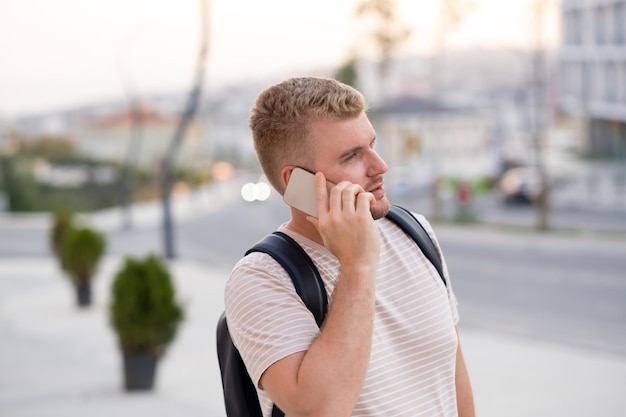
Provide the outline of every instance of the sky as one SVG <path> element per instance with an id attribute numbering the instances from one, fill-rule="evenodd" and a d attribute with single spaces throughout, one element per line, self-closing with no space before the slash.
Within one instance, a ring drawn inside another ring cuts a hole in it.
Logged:
<path id="1" fill-rule="evenodd" d="M 124 99 L 124 84 L 131 82 L 138 93 L 187 91 L 192 84 L 200 34 L 200 0 L 0 0 L 0 117 L 9 117 L 61 109 L 101 100 Z M 274 76 L 306 75 L 317 68 L 339 65 L 348 58 L 352 50 L 367 51 L 371 44 L 366 38 L 363 25 L 353 16 L 358 0 L 318 0 L 314 1 L 280 0 L 208 0 L 210 44 L 205 78 L 209 86 Z M 450 32 L 447 43 L 450 49 L 474 47 L 527 48 L 532 44 L 532 6 L 537 0 L 473 0 L 474 6 L 460 25 Z M 428 53 L 433 50 L 439 1 L 417 0 L 397 0 L 400 20 L 411 28 L 411 37 L 402 47 L 398 54 Z M 544 39 L 549 46 L 558 42 L 557 0 L 544 0 L 546 4 Z"/>

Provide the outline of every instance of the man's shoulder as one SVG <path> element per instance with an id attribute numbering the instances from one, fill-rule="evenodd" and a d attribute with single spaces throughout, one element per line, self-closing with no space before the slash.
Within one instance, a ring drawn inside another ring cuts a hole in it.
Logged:
<path id="1" fill-rule="evenodd" d="M 269 279 L 275 279 L 282 280 L 287 277 L 286 272 L 278 262 L 268 254 L 261 252 L 252 252 L 239 260 L 233 268 L 226 284 L 229 287 L 237 287 L 241 285 L 253 285 L 260 280 L 265 281 Z"/>
<path id="2" fill-rule="evenodd" d="M 271 298 L 276 291 L 282 292 L 287 288 L 293 287 L 290 277 L 280 264 L 269 255 L 261 252 L 253 252 L 240 259 L 233 268 L 225 284 L 224 291 L 224 300 L 227 314 L 232 315 L 232 309 L 241 303 L 243 299 L 258 300 L 260 297 Z M 250 301 L 254 303 L 257 301 Z"/>

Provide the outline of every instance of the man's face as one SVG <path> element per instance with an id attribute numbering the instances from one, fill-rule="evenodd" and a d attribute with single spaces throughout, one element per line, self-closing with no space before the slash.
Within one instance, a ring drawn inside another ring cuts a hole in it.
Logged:
<path id="1" fill-rule="evenodd" d="M 389 169 L 374 149 L 375 137 L 375 132 L 365 113 L 361 113 L 357 118 L 337 121 L 326 120 L 313 122 L 311 128 L 312 133 L 310 138 L 314 155 L 314 170 L 323 172 L 329 181 L 336 183 L 346 180 L 362 186 L 364 190 L 373 194 L 377 202 L 370 208 L 374 219 L 384 217 L 389 209 L 389 204 L 383 185 L 383 174 Z"/>

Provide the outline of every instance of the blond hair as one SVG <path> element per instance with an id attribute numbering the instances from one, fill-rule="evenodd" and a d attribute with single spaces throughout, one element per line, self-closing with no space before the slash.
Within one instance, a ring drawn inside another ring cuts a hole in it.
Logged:
<path id="1" fill-rule="evenodd" d="M 255 150 L 260 164 L 271 185 L 280 193 L 284 193 L 284 186 L 281 179 L 281 169 L 287 165 L 297 165 L 306 167 L 311 165 L 314 146 L 308 139 L 312 120 L 342 120 L 358 117 L 366 108 L 366 103 L 362 94 L 355 89 L 333 79 L 313 77 L 289 78 L 288 79 L 265 90 L 259 95 L 251 111 L 249 126 L 252 132 Z"/>

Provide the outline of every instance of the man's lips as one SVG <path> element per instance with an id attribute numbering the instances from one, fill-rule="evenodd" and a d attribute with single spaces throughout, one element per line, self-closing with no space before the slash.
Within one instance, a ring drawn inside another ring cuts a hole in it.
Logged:
<path id="1" fill-rule="evenodd" d="M 375 197 L 379 198 L 385 195 L 384 183 L 381 183 L 370 189 L 369 192 L 373 194 Z"/>

